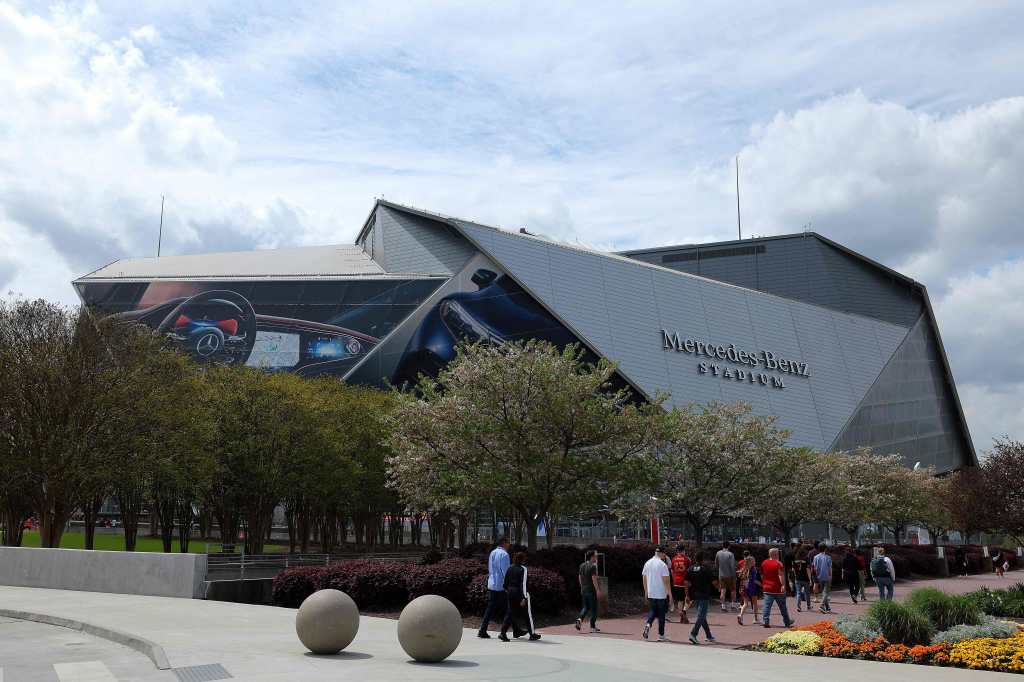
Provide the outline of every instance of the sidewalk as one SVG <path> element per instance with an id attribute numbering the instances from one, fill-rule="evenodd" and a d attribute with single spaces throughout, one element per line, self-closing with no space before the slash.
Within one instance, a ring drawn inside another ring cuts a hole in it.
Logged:
<path id="1" fill-rule="evenodd" d="M 735 682 L 738 675 L 748 682 L 763 680 L 857 682 L 872 678 L 898 676 L 902 682 L 996 682 L 1002 674 L 929 667 L 755 653 L 718 647 L 647 643 L 608 636 L 560 635 L 548 630 L 540 642 L 479 640 L 471 630 L 465 630 L 460 647 L 446 663 L 435 665 L 411 663 L 396 642 L 396 620 L 362 617 L 358 636 L 346 652 L 334 657 L 317 657 L 306 653 L 294 634 L 294 609 L 181 599 L 7 587 L 0 587 L 0 603 L 4 607 L 88 622 L 98 626 L 124 631 L 161 645 L 172 667 L 221 664 L 235 679 L 266 682 L 356 679 L 365 682 L 400 680 L 487 680 L 518 679 L 610 681 L 687 679 L 709 682 Z M 637 621 L 633 620 L 622 636 L 637 632 Z"/>
<path id="2" fill-rule="evenodd" d="M 713 602 L 709 611 L 709 623 L 718 648 L 733 648 L 756 643 L 782 630 L 782 619 L 775 607 L 770 618 L 772 626 L 769 630 L 753 623 L 753 617 L 749 610 L 744 616 L 744 627 L 737 624 L 737 611 L 722 612 L 718 603 Z M 984 586 L 991 588 L 1006 588 L 1024 579 L 1024 572 L 1011 572 L 1001 579 L 992 574 L 899 582 L 895 588 L 895 599 L 901 600 L 914 589 L 921 587 L 934 587 L 950 593 L 964 593 L 977 590 Z M 842 614 L 862 615 L 871 603 L 878 601 L 877 589 L 867 586 L 868 602 L 853 605 L 845 587 L 835 586 L 832 592 L 832 614 L 821 614 L 816 603 L 812 612 L 797 613 L 795 599 L 789 598 L 787 602 L 791 618 L 799 625 L 806 625 L 824 620 L 833 620 Z M 621 618 L 599 621 L 600 634 L 586 637 L 631 639 L 640 640 L 640 635 L 646 615 L 638 615 L 631 618 Z M 692 625 L 678 624 L 678 614 L 670 614 L 670 621 L 666 628 L 666 634 L 673 642 L 686 642 Z M 548 633 L 580 637 L 572 624 L 545 628 Z M 692 622 L 696 616 L 692 607 L 688 613 Z M 698 639 L 704 642 L 702 634 Z"/>

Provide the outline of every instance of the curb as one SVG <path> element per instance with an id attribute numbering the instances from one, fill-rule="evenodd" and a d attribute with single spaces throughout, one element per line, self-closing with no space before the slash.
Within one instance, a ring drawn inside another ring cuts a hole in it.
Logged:
<path id="1" fill-rule="evenodd" d="M 149 640 L 113 629 L 81 621 L 45 614 L 25 611 L 0 608 L 0 617 L 4 617 L 41 623 L 76 630 L 129 647 L 147 656 L 159 670 L 172 669 L 168 659 L 161 646 Z"/>

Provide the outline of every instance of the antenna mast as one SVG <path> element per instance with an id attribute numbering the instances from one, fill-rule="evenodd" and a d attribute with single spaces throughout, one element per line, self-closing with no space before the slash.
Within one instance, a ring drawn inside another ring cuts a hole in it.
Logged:
<path id="1" fill-rule="evenodd" d="M 739 170 L 739 155 L 737 154 L 735 158 L 736 174 L 736 196 L 738 237 L 742 241 L 741 217 L 740 208 Z"/>
<path id="2" fill-rule="evenodd" d="M 159 259 L 160 255 L 162 242 L 162 228 L 164 212 L 164 202 L 165 198 L 163 194 L 161 197 L 161 207 L 159 228 L 158 239 L 158 245 L 157 256 Z"/>

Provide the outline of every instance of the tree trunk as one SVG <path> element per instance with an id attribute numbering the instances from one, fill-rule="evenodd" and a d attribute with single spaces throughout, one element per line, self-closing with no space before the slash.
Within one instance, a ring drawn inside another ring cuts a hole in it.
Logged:
<path id="1" fill-rule="evenodd" d="M 527 533 L 527 550 L 532 553 L 537 550 L 537 542 L 539 525 L 545 515 L 537 513 L 533 515 L 523 514 Z"/>
<path id="2" fill-rule="evenodd" d="M 82 507 L 84 527 L 84 548 L 92 551 L 95 547 L 95 535 L 96 525 L 98 518 L 98 513 L 102 505 L 103 500 L 102 496 L 98 496 L 86 500 Z"/>
<path id="3" fill-rule="evenodd" d="M 142 505 L 142 495 L 136 491 L 127 488 L 118 490 L 115 494 L 121 513 L 122 523 L 124 531 L 125 551 L 135 551 L 138 531 L 139 521 Z"/>
<path id="4" fill-rule="evenodd" d="M 180 553 L 187 553 L 189 550 L 189 544 L 192 531 L 192 527 L 195 517 L 191 500 L 179 500 L 177 507 L 178 524 L 179 548 Z"/>
<path id="5" fill-rule="evenodd" d="M 40 512 L 40 543 L 43 548 L 60 548 L 61 539 L 67 522 L 72 514 L 65 501 L 47 496 Z"/>
<path id="6" fill-rule="evenodd" d="M 856 548 L 859 544 L 859 532 L 861 527 L 860 523 L 855 525 L 839 526 L 848 534 L 852 546 Z"/>

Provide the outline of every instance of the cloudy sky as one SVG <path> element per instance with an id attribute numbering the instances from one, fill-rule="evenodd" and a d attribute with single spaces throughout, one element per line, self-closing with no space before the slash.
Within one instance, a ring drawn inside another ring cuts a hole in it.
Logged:
<path id="1" fill-rule="evenodd" d="M 525 226 L 553 237 L 614 250 L 729 238 L 736 234 L 732 158 L 740 154 L 745 232 L 763 235 L 813 229 L 923 281 L 930 289 L 976 444 L 983 449 L 1004 432 L 1024 439 L 1024 4 L 1018 2 L 822 3 L 745 2 L 711 8 L 709 3 L 377 3 L 311 3 L 133 2 L 42 4 L 0 1 L 0 291 L 74 302 L 69 280 L 119 257 L 154 254 L 161 195 L 166 195 L 164 254 L 350 241 L 377 196 L 508 227 Z"/>

